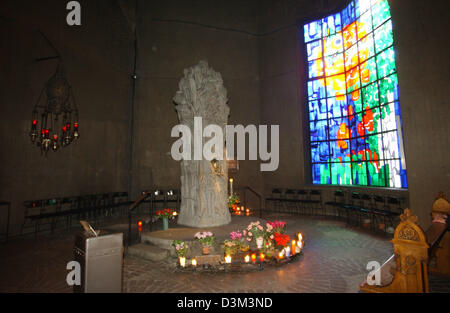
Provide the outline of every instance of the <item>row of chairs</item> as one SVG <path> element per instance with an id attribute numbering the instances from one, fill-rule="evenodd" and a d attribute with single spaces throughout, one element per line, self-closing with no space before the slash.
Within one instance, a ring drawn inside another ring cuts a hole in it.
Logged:
<path id="1" fill-rule="evenodd" d="M 332 215 L 340 218 L 344 218 L 348 224 L 355 224 L 359 226 L 364 225 L 368 219 L 371 229 L 376 230 L 382 227 L 385 232 L 389 226 L 394 227 L 397 221 L 399 216 L 405 207 L 405 199 L 396 197 L 380 195 L 375 195 L 353 191 L 347 192 L 340 189 L 334 191 L 334 201 L 323 202 L 321 190 L 313 189 L 288 189 L 274 188 L 270 197 L 266 198 L 266 209 L 275 212 L 294 214 L 321 215 Z"/>
<path id="2" fill-rule="evenodd" d="M 351 191 L 349 195 L 344 191 L 339 189 L 334 191 L 334 201 L 329 201 L 324 203 L 324 206 L 335 210 L 336 215 L 339 217 L 344 217 L 348 224 L 355 224 L 360 225 L 366 220 L 370 221 L 370 226 L 372 230 L 382 230 L 386 231 L 389 227 L 395 228 L 400 215 L 406 207 L 405 199 L 404 198 L 385 195 L 362 193 Z"/>
<path id="3" fill-rule="evenodd" d="M 127 206 L 132 203 L 128 199 L 128 192 L 110 192 L 104 193 L 46 199 L 32 200 L 24 201 L 25 212 L 24 221 L 21 228 L 21 235 L 28 229 L 33 228 L 35 234 L 44 230 L 49 230 L 52 232 L 61 224 L 65 224 L 66 228 L 70 228 L 72 224 L 72 218 L 76 217 L 77 221 L 81 219 L 88 219 L 97 222 L 101 219 L 113 216 L 125 216 Z"/>
<path id="4" fill-rule="evenodd" d="M 272 193 L 270 197 L 266 198 L 266 209 L 276 212 L 295 214 L 306 214 L 313 215 L 322 210 L 323 215 L 322 194 L 321 190 L 313 189 L 314 190 L 298 189 L 283 189 L 277 188 L 272 190 Z"/>

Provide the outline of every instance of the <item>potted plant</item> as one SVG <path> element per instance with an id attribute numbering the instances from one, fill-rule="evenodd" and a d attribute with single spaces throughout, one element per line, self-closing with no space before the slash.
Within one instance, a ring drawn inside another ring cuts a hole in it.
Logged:
<path id="1" fill-rule="evenodd" d="M 243 230 L 242 232 L 241 245 L 241 251 L 243 251 L 244 252 L 249 250 L 250 248 L 250 244 L 252 240 L 252 237 L 250 236 L 248 236 L 248 234 L 247 230 Z"/>
<path id="2" fill-rule="evenodd" d="M 197 232 L 194 236 L 202 245 L 202 253 L 205 255 L 209 254 L 211 246 L 213 246 L 215 241 L 215 237 L 213 233 L 209 232 Z"/>
<path id="3" fill-rule="evenodd" d="M 224 254 L 227 255 L 233 255 L 237 253 L 238 245 L 235 240 L 230 240 L 228 239 L 224 241 L 224 245 L 223 246 L 224 250 Z"/>
<path id="4" fill-rule="evenodd" d="M 174 210 L 167 208 L 166 209 L 162 209 L 157 211 L 155 215 L 156 219 L 160 219 L 160 217 L 163 221 L 163 230 L 168 230 L 168 219 L 171 218 L 171 219 L 175 218 L 175 216 L 176 212 Z"/>
<path id="5" fill-rule="evenodd" d="M 252 222 L 248 225 L 247 229 L 247 233 L 248 237 L 253 238 L 254 238 L 258 249 L 260 249 L 263 247 L 264 239 L 266 232 L 263 227 L 258 220 L 257 222 Z"/>
<path id="6" fill-rule="evenodd" d="M 268 238 L 264 240 L 264 245 L 262 249 L 262 250 L 265 254 L 268 259 L 272 258 L 273 254 L 274 254 L 274 250 L 273 241 L 270 239 Z"/>
<path id="7" fill-rule="evenodd" d="M 186 260 L 186 256 L 189 246 L 184 242 L 180 240 L 174 240 L 172 244 L 175 248 L 175 250 L 179 259 L 180 263 L 180 265 L 184 267 L 185 265 Z"/>
<path id="8" fill-rule="evenodd" d="M 234 210 L 232 211 L 236 211 L 236 209 L 240 202 L 240 200 L 239 196 L 235 193 L 231 195 L 230 195 L 228 199 L 228 206 Z"/>

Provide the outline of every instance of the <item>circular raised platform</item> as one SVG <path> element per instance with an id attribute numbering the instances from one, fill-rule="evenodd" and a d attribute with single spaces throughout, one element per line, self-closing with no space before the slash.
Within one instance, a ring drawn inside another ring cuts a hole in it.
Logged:
<path id="1" fill-rule="evenodd" d="M 205 231 L 211 231 L 216 237 L 216 243 L 212 253 L 223 254 L 223 250 L 221 246 L 224 240 L 229 238 L 229 234 L 233 231 L 245 229 L 249 223 L 256 220 L 263 222 L 266 220 L 253 217 L 238 216 L 240 217 L 234 216 L 229 224 L 216 227 L 209 227 L 195 228 L 180 226 L 176 226 L 165 231 L 146 232 L 141 234 L 141 242 L 153 244 L 161 248 L 169 250 L 172 256 L 175 256 L 175 252 L 172 244 L 174 240 L 181 240 L 190 245 L 189 256 L 201 253 L 201 245 L 194 238 L 195 233 Z"/>
<path id="2" fill-rule="evenodd" d="M 176 225 L 176 226 L 165 231 L 161 230 L 152 232 L 145 232 L 141 234 L 141 243 L 148 243 L 164 249 L 169 250 L 170 256 L 176 257 L 176 253 L 172 244 L 174 240 L 180 240 L 186 242 L 189 246 L 187 257 L 191 258 L 201 254 L 201 244 L 193 237 L 197 232 L 210 231 L 216 236 L 216 241 L 214 246 L 211 250 L 211 254 L 223 255 L 223 241 L 230 238 L 230 232 L 234 231 L 243 230 L 252 222 L 259 220 L 263 226 L 267 220 L 249 216 L 232 216 L 232 220 L 229 224 L 217 227 L 209 227 L 195 228 L 180 226 Z M 300 229 L 293 231 L 288 229 L 286 233 L 294 235 L 297 232 L 301 231 Z"/>

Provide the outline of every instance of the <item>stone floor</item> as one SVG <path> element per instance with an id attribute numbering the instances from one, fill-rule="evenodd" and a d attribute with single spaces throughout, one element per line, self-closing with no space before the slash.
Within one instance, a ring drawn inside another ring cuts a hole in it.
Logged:
<path id="1" fill-rule="evenodd" d="M 185 293 L 212 292 L 224 293 L 235 292 L 358 292 L 358 286 L 364 279 L 367 274 L 366 266 L 369 261 L 377 261 L 382 264 L 392 253 L 392 245 L 388 238 L 373 235 L 365 231 L 346 227 L 343 222 L 309 217 L 277 216 L 266 217 L 270 219 L 281 219 L 288 222 L 288 233 L 303 232 L 305 240 L 304 255 L 297 261 L 279 268 L 268 268 L 261 272 L 241 273 L 183 273 L 174 271 L 174 262 L 163 261 L 153 262 L 125 256 L 123 292 L 181 292 Z M 66 285 L 66 264 L 73 259 L 72 252 L 75 230 L 51 235 L 41 235 L 36 239 L 32 237 L 15 239 L 5 244 L 0 244 L 0 292 L 72 292 L 72 288 Z M 450 292 L 450 280 L 430 276 L 430 288 L 432 292 Z M 233 222 L 236 226 L 244 225 L 253 218 L 243 217 L 233 217 Z"/>

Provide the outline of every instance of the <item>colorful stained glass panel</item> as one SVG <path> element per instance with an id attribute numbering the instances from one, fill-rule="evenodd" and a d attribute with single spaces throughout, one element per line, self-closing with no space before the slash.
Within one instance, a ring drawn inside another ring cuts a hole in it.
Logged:
<path id="1" fill-rule="evenodd" d="M 332 55 L 341 52 L 343 52 L 342 38 L 342 34 L 343 33 L 339 32 L 334 35 L 329 36 L 324 38 L 323 40 L 323 44 L 324 54 L 326 56 Z"/>
<path id="2" fill-rule="evenodd" d="M 318 59 L 308 63 L 309 67 L 309 78 L 314 78 L 325 75 L 324 74 L 324 68 L 322 59 Z"/>
<path id="3" fill-rule="evenodd" d="M 389 75 L 395 72 L 396 71 L 395 60 L 395 56 L 393 47 L 391 45 L 391 48 L 385 50 L 376 56 L 378 72 L 379 77 L 384 77 Z"/>
<path id="4" fill-rule="evenodd" d="M 325 97 L 325 80 L 323 79 L 316 79 L 318 80 L 309 81 L 308 84 L 308 96 L 309 100 L 313 100 L 323 98 Z"/>
<path id="5" fill-rule="evenodd" d="M 317 39 L 321 38 L 322 36 L 321 20 L 317 21 L 315 21 L 308 24 L 304 25 L 304 34 L 305 42 L 308 42 Z"/>
<path id="6" fill-rule="evenodd" d="M 336 74 L 340 74 L 344 72 L 344 58 L 343 53 L 339 53 L 331 56 L 325 57 L 325 75 L 327 76 L 331 76 Z"/>
<path id="7" fill-rule="evenodd" d="M 373 27 L 374 28 L 378 27 L 380 25 L 388 19 L 390 19 L 390 12 L 389 5 L 387 0 L 376 0 L 372 7 Z"/>
<path id="8" fill-rule="evenodd" d="M 370 58 L 374 55 L 374 47 L 373 34 L 371 33 L 365 37 L 361 39 L 358 43 L 359 57 L 359 62 L 363 62 Z"/>
<path id="9" fill-rule="evenodd" d="M 327 118 L 327 110 L 326 99 L 322 99 L 320 100 L 310 101 L 309 103 L 310 121 L 315 121 L 325 119 Z"/>
<path id="10" fill-rule="evenodd" d="M 322 57 L 322 40 L 318 40 L 307 44 L 308 62 L 309 61 L 314 60 Z"/>
<path id="11" fill-rule="evenodd" d="M 375 49 L 377 53 L 381 52 L 381 51 L 390 46 L 393 44 L 393 41 L 392 24 L 390 20 L 377 29 L 374 32 Z"/>
<path id="12" fill-rule="evenodd" d="M 340 32 L 342 30 L 341 19 L 340 14 L 334 14 L 336 15 L 331 15 L 323 19 L 322 20 L 322 32 L 324 37 L 327 36 L 335 34 L 336 32 Z"/>
<path id="13" fill-rule="evenodd" d="M 304 37 L 308 58 L 308 77 L 307 86 L 309 111 L 312 172 L 312 183 L 319 184 L 352 185 L 382 187 L 407 188 L 406 170 L 401 140 L 401 117 L 393 40 L 392 24 L 388 0 L 354 0 L 340 12 L 304 25 Z"/>

